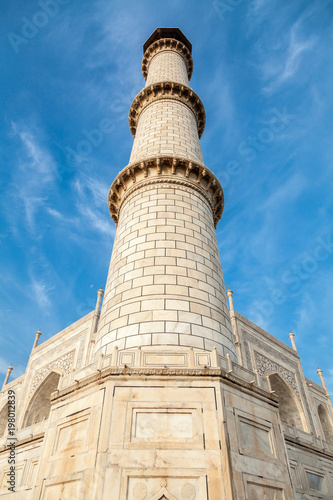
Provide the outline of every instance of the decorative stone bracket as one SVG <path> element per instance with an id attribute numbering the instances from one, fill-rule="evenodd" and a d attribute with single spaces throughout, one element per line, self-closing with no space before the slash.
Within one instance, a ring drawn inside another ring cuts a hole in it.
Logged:
<path id="1" fill-rule="evenodd" d="M 222 215 L 224 204 L 224 197 L 222 188 L 219 182 L 213 173 L 204 165 L 195 163 L 186 159 L 171 157 L 158 157 L 131 164 L 121 171 L 111 186 L 108 199 L 109 208 L 111 217 L 117 225 L 121 208 L 128 196 L 138 189 L 156 183 L 172 183 L 185 186 L 201 193 L 209 204 L 212 210 L 215 228 Z"/>

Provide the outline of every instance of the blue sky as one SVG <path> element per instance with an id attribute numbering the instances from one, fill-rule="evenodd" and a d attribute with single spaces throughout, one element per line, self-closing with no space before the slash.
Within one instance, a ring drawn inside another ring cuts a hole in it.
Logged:
<path id="1" fill-rule="evenodd" d="M 289 328 L 293 330 L 306 376 L 318 382 L 317 362 L 323 370 L 329 389 L 333 392 L 332 264 L 333 260 L 332 200 L 333 28 L 333 2 L 326 0 L 263 0 L 179 1 L 127 0 L 54 0 L 50 3 L 3 0 L 0 9 L 2 78 L 0 82 L 3 116 L 1 123 L 1 187 L 0 250 L 1 254 L 0 319 L 0 373 L 3 377 L 12 360 L 15 378 L 24 372 L 37 329 L 41 326 L 43 342 L 94 308 L 97 288 L 105 284 L 115 231 L 107 206 L 108 188 L 117 174 L 128 162 L 133 141 L 127 119 L 131 101 L 144 85 L 141 69 L 143 43 L 157 26 L 178 26 L 193 44 L 194 71 L 191 84 L 206 106 L 207 121 L 201 144 L 205 163 L 220 179 L 225 191 L 225 209 L 217 234 L 226 284 L 233 288 L 235 309 L 289 345 Z M 107 118 L 113 122 L 98 143 L 85 150 L 81 142 Z"/>

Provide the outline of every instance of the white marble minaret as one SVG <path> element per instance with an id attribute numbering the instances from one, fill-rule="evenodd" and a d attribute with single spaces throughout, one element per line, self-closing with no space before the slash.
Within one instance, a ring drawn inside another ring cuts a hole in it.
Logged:
<path id="1" fill-rule="evenodd" d="M 109 208 L 117 230 L 102 307 L 103 290 L 99 288 L 95 310 L 46 341 L 38 345 L 38 330 L 25 375 L 9 382 L 10 368 L 0 395 L 0 495 L 7 499 L 152 500 L 299 500 L 305 498 L 332 499 L 333 428 L 332 409 L 321 371 L 322 388 L 304 377 L 297 350 L 284 344 L 236 312 L 233 305 L 232 291 L 228 290 L 230 314 L 228 308 L 215 230 L 223 210 L 223 192 L 218 180 L 204 164 L 199 141 L 205 125 L 205 110 L 199 98 L 189 85 L 192 72 L 191 44 L 178 28 L 158 28 L 145 43 L 142 70 L 147 83 L 130 106 L 129 123 L 134 139 L 129 163 L 114 180 L 109 193 Z M 8 491 L 7 479 L 11 473 L 8 461 L 13 445 L 8 434 L 9 396 L 15 393 L 17 413 L 15 437 L 16 459 L 15 493 Z"/>
<path id="2" fill-rule="evenodd" d="M 100 354 L 109 355 L 116 346 L 120 350 L 141 346 L 149 346 L 158 352 L 161 346 L 177 346 L 180 350 L 188 348 L 211 351 L 214 346 L 220 355 L 228 354 L 235 360 L 235 348 L 215 231 L 215 227 L 221 216 L 223 208 L 223 192 L 220 184 L 214 175 L 204 164 L 199 140 L 205 127 L 205 109 L 200 99 L 189 85 L 192 69 L 191 45 L 179 29 L 158 28 L 145 44 L 142 69 L 147 85 L 135 98 L 129 111 L 129 123 L 134 141 L 129 163 L 119 174 L 111 186 L 109 197 L 109 208 L 117 229 L 99 325 L 94 348 L 96 360 Z"/>

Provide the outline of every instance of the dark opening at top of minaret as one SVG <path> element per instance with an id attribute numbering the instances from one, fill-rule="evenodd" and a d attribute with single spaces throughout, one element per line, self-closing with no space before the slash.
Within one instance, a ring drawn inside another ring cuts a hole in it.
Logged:
<path id="1" fill-rule="evenodd" d="M 157 28 L 147 40 L 143 46 L 143 52 L 145 52 L 151 44 L 160 39 L 169 38 L 175 39 L 181 42 L 189 49 L 190 53 L 192 52 L 192 45 L 186 37 L 179 28 Z"/>

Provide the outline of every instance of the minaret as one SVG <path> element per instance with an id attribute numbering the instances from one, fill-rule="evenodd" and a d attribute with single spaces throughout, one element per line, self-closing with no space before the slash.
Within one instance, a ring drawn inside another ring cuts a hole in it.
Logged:
<path id="1" fill-rule="evenodd" d="M 322 386 L 325 391 L 327 397 L 330 397 L 330 395 L 327 388 L 323 375 L 323 371 L 320 369 L 318 365 L 317 366 L 317 372 L 321 381 Z"/>
<path id="2" fill-rule="evenodd" d="M 32 351 L 38 346 L 39 339 L 42 334 L 40 330 L 40 327 L 39 330 L 35 333 L 35 337 L 33 346 Z"/>
<path id="3" fill-rule="evenodd" d="M 289 330 L 290 334 L 289 332 L 289 335 L 288 335 L 291 341 L 292 346 L 293 350 L 295 350 L 297 353 L 297 348 L 294 338 L 295 337 L 293 333 L 292 334 L 291 330 Z"/>
<path id="4" fill-rule="evenodd" d="M 12 362 L 11 364 L 7 369 L 7 373 L 2 387 L 2 391 L 3 391 L 5 387 L 8 383 L 12 370 L 13 372 L 13 368 L 12 364 L 13 364 Z"/>
<path id="5" fill-rule="evenodd" d="M 117 229 L 94 350 L 96 360 L 101 354 L 110 355 L 116 347 L 120 350 L 143 346 L 157 351 L 163 346 L 173 346 L 180 350 L 191 348 L 210 351 L 215 347 L 218 353 L 236 359 L 234 342 L 215 231 L 216 226 L 222 215 L 224 201 L 222 188 L 216 177 L 204 164 L 199 140 L 204 130 L 205 122 L 205 111 L 201 100 L 189 85 L 193 67 L 190 43 L 178 28 L 158 28 L 145 43 L 142 70 L 147 85 L 135 98 L 129 112 L 129 124 L 134 140 L 129 163 L 114 180 L 109 193 L 109 209 Z"/>
<path id="6" fill-rule="evenodd" d="M 268 384 L 238 362 L 236 355 L 241 349 L 237 329 L 232 330 L 215 231 L 223 210 L 223 191 L 214 174 L 204 165 L 199 140 L 205 125 L 204 106 L 189 85 L 192 69 L 191 44 L 177 28 L 156 29 L 144 46 L 143 73 L 147 84 L 133 102 L 128 116 L 134 142 L 129 164 L 118 174 L 110 189 L 109 208 L 117 229 L 102 308 L 99 314 L 103 290 L 99 289 L 95 312 L 87 318 L 92 327 L 85 335 L 89 344 L 85 366 L 79 363 L 63 376 L 57 390 L 51 394 L 51 407 L 47 425 L 22 429 L 19 442 L 24 452 L 23 460 L 39 460 L 32 498 L 88 498 L 92 500 L 230 500 L 265 497 L 294 500 L 278 409 L 278 398 L 267 390 Z M 30 403 L 21 405 L 24 410 L 36 401 L 37 411 L 43 410 L 45 395 L 43 381 L 36 400 L 30 391 Z M 29 438 L 42 449 L 38 457 L 35 447 L 28 456 L 24 446 L 31 448 Z M 229 289 L 232 326 L 237 327 L 231 293 Z M 36 367 L 34 382 L 43 371 L 44 359 Z M 83 355 L 80 337 L 75 333 L 79 343 L 77 359 Z M 3 461 L 7 471 L 9 451 L 8 446 Z M 65 349 L 74 349 L 65 338 Z M 53 361 L 48 365 L 57 369 L 59 363 Z M 54 349 L 54 360 L 59 359 L 58 349 Z M 40 437 L 41 429 L 45 429 L 45 439 Z M 33 480 L 29 480 L 30 492 Z"/>

